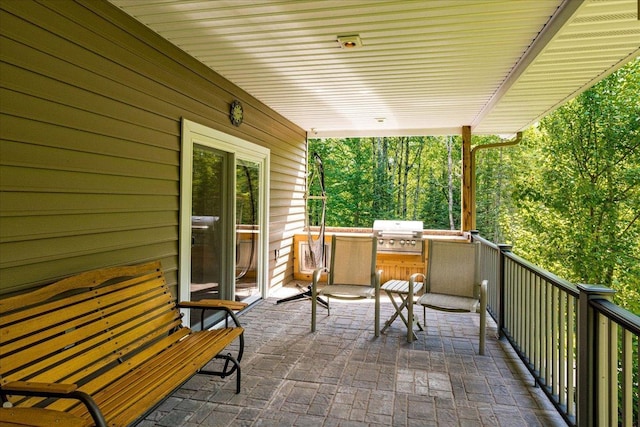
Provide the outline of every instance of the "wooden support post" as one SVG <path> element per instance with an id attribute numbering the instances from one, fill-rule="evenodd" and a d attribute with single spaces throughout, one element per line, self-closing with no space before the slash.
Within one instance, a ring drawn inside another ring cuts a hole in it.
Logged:
<path id="1" fill-rule="evenodd" d="M 472 185 L 472 180 L 476 178 L 472 176 L 471 169 L 471 126 L 462 126 L 462 174 L 461 197 L 461 231 L 469 231 L 475 228 L 473 222 L 473 214 Z"/>

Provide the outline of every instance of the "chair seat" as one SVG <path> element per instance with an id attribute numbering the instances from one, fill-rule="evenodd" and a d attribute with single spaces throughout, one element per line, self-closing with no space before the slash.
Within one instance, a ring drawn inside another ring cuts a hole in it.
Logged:
<path id="1" fill-rule="evenodd" d="M 432 307 L 443 310 L 476 312 L 479 308 L 480 300 L 468 297 L 431 293 L 422 295 L 416 303 L 428 307 Z"/>
<path id="2" fill-rule="evenodd" d="M 339 298 L 370 298 L 375 297 L 375 288 L 367 286 L 357 285 L 340 284 L 338 285 L 334 285 L 326 286 L 317 292 L 321 295 Z"/>

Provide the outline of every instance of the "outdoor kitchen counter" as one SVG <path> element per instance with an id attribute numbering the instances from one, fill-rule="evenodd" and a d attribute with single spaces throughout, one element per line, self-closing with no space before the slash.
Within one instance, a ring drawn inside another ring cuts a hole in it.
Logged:
<path id="1" fill-rule="evenodd" d="M 423 240 L 434 238 L 438 239 L 469 240 L 470 236 L 469 232 L 464 232 L 456 230 L 443 230 L 425 229 L 423 232 Z M 370 234 L 368 235 L 373 235 L 373 228 L 337 227 L 326 227 L 325 232 L 326 237 L 333 235 Z M 319 227 L 311 227 L 311 233 L 314 238 L 317 237 L 319 231 Z M 307 237 L 306 229 L 304 232 L 297 233 L 296 236 L 303 236 L 305 240 Z"/>
<path id="2" fill-rule="evenodd" d="M 410 275 L 417 272 L 425 273 L 428 257 L 426 250 L 420 255 L 412 255 L 388 253 L 378 253 L 377 258 L 376 268 L 383 270 L 381 283 L 394 279 L 407 280 Z M 308 234 L 305 232 L 294 235 L 294 280 L 310 281 L 313 269 L 309 267 L 303 256 L 307 246 Z M 469 234 L 458 231 L 438 230 L 424 230 L 422 240 L 432 239 L 453 240 L 464 242 L 469 241 Z M 373 230 L 369 228 L 331 228 L 327 227 L 325 232 L 326 252 L 330 251 L 329 247 L 332 235 L 366 235 L 373 236 Z M 317 228 L 312 227 L 311 233 L 313 238 L 317 238 L 318 232 Z"/>

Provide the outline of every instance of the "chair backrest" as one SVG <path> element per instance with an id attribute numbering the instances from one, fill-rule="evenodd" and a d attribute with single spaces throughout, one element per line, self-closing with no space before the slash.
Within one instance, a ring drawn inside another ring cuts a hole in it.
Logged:
<path id="1" fill-rule="evenodd" d="M 368 236 L 339 236 L 333 235 L 332 239 L 329 275 L 328 281 L 329 285 L 345 284 L 354 285 L 371 286 L 374 282 L 377 243 L 374 237 Z"/>
<path id="2" fill-rule="evenodd" d="M 479 252 L 479 243 L 469 243 L 429 240 L 427 279 L 427 292 L 477 298 L 476 284 L 478 283 Z"/>

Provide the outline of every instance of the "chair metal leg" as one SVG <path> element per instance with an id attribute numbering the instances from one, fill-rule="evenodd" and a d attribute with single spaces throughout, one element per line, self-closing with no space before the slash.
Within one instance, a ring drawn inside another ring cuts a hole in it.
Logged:
<path id="1" fill-rule="evenodd" d="M 485 352 L 486 321 L 487 305 L 487 292 L 488 282 L 487 280 L 483 280 L 480 286 L 480 326 L 479 349 L 479 354 L 484 356 Z"/>
<path id="2" fill-rule="evenodd" d="M 485 345 L 486 323 L 486 310 L 484 310 L 484 311 L 480 313 L 480 326 L 479 347 L 479 355 L 484 355 L 485 353 Z"/>
<path id="3" fill-rule="evenodd" d="M 316 323 L 317 301 L 317 290 L 315 286 L 312 286 L 311 290 L 312 294 L 311 299 L 311 332 L 315 332 L 316 328 Z"/>
<path id="4" fill-rule="evenodd" d="M 423 306 L 423 324 L 426 329 L 426 308 L 427 307 Z"/>
<path id="5" fill-rule="evenodd" d="M 374 325 L 374 333 L 375 337 L 379 337 L 380 335 L 380 295 L 378 292 L 375 296 L 375 311 L 374 315 L 375 321 L 374 319 L 375 324 Z"/>

